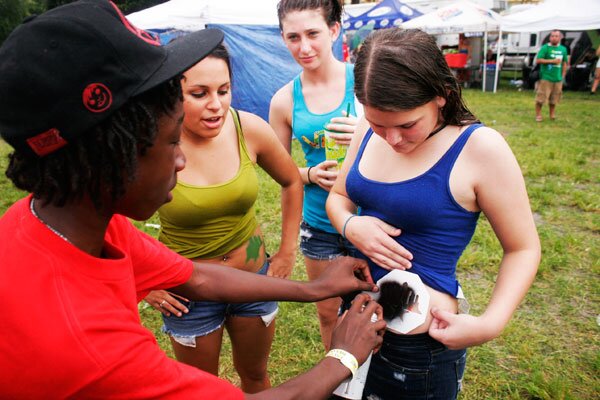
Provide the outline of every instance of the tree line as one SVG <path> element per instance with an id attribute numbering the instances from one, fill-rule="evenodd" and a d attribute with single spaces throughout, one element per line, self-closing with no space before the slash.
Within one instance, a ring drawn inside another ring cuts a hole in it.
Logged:
<path id="1" fill-rule="evenodd" d="M 26 18 L 32 15 L 40 14 L 55 7 L 75 1 L 76 0 L 0 0 L 0 43 L 2 43 L 14 28 L 22 22 Z M 168 0 L 112 0 L 122 10 L 124 14 L 127 14 L 151 7 L 158 4 L 166 2 Z"/>

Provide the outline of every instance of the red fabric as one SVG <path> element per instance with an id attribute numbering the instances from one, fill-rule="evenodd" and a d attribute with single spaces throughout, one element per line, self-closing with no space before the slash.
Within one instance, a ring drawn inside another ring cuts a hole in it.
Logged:
<path id="1" fill-rule="evenodd" d="M 186 282 L 192 274 L 192 262 L 177 255 L 152 238 L 139 231 L 123 216 L 115 216 L 110 222 L 105 239 L 107 252 L 113 259 L 99 259 L 82 252 L 53 233 L 30 213 L 29 197 L 14 204 L 0 220 L 0 290 L 3 308 L 0 324 L 2 335 L 0 342 L 0 392 L 2 398 L 109 398 L 113 399 L 172 398 L 243 399 L 242 392 L 225 381 L 169 358 L 160 350 L 152 333 L 143 327 L 138 314 L 137 303 L 150 289 L 167 288 Z"/>

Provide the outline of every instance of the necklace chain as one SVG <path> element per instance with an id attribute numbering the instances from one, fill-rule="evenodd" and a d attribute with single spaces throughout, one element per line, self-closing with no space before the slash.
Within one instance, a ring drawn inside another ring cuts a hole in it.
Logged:
<path id="1" fill-rule="evenodd" d="M 51 231 L 59 237 L 64 240 L 68 243 L 72 243 L 67 237 L 51 226 L 42 219 L 40 217 L 36 212 L 34 208 L 34 198 L 32 197 L 30 204 L 30 209 L 33 216 L 37 219 Z"/>
<path id="2" fill-rule="evenodd" d="M 448 124 L 444 122 L 436 129 L 429 134 L 425 140 L 429 139 L 430 138 L 436 134 L 438 133 L 445 128 Z"/>

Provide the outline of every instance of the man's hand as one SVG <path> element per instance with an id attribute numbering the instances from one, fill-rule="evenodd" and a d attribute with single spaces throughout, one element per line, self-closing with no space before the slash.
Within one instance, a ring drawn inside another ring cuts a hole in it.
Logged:
<path id="1" fill-rule="evenodd" d="M 349 257 L 338 257 L 330 262 L 330 263 L 318 279 L 312 282 L 316 285 L 316 300 L 338 296 L 355 291 L 377 291 L 378 289 L 374 283 L 369 270 L 368 265 L 365 260 Z"/>
<path id="2" fill-rule="evenodd" d="M 377 350 L 382 343 L 386 325 L 383 319 L 381 306 L 365 294 L 359 294 L 355 298 L 350 308 L 343 316 L 338 319 L 337 325 L 333 332 L 331 344 L 331 348 L 336 348 L 346 350 L 355 356 L 360 365 L 367 359 L 371 351 Z M 373 314 L 377 315 L 377 321 L 372 323 L 371 319 Z"/>

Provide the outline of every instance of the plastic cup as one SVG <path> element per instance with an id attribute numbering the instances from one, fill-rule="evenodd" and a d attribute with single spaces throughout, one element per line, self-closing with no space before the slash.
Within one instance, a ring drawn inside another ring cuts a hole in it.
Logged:
<path id="1" fill-rule="evenodd" d="M 337 143 L 330 135 L 332 133 L 337 133 L 324 128 L 324 134 L 325 150 L 326 160 L 332 160 L 337 161 L 337 165 L 335 167 L 331 167 L 330 170 L 337 170 L 339 171 L 346 156 L 348 145 L 341 145 Z"/>

